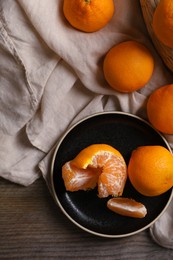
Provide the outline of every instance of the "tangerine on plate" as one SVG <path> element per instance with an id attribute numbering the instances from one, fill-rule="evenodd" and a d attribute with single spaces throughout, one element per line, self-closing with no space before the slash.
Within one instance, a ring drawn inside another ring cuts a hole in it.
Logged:
<path id="1" fill-rule="evenodd" d="M 173 1 L 171 0 L 160 0 L 157 7 L 156 8 L 153 17 L 153 22 L 152 24 L 154 32 L 157 38 L 165 45 L 171 48 L 173 48 Z"/>
<path id="2" fill-rule="evenodd" d="M 64 15 L 70 24 L 75 28 L 82 31 L 87 32 L 94 32 L 99 30 L 105 26 L 111 19 L 113 17 L 114 11 L 114 1 L 112 0 L 64 0 L 63 9 Z"/>
<path id="3" fill-rule="evenodd" d="M 172 119 L 173 113 L 173 84 L 169 84 L 161 87 L 157 89 L 150 95 L 148 100 L 147 103 L 147 112 L 148 118 L 152 125 L 158 130 L 163 133 L 168 134 L 173 134 L 173 117 Z"/>
<path id="4" fill-rule="evenodd" d="M 161 194 L 165 192 L 170 189 L 173 185 L 173 155 L 165 148 L 161 146 L 142 146 L 135 149 L 132 153 L 128 166 L 128 176 L 131 183 L 138 192 L 146 196 L 156 196 Z"/>
<path id="5" fill-rule="evenodd" d="M 78 155 L 74 159 L 69 162 L 65 163 L 62 168 L 62 176 L 67 190 L 71 191 L 92 189 L 98 185 L 98 195 L 101 199 L 110 195 L 115 196 L 121 196 L 123 192 L 127 177 L 127 167 L 124 159 L 120 152 L 116 149 L 109 145 L 105 144 L 93 144 L 80 151 Z M 73 183 L 75 183 L 75 188 L 73 187 Z"/>
<path id="6" fill-rule="evenodd" d="M 130 93 L 143 87 L 150 79 L 152 75 L 154 68 L 154 61 L 153 57 L 148 49 L 142 44 L 136 41 L 127 41 L 116 45 L 109 50 L 105 57 L 103 65 L 103 69 L 105 78 L 111 87 L 120 92 Z"/>

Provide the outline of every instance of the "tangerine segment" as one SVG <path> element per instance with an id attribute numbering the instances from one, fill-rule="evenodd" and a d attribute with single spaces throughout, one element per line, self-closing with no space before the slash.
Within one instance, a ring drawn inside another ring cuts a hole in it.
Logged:
<path id="1" fill-rule="evenodd" d="M 122 156 L 112 155 L 108 155 L 108 156 L 107 160 L 103 161 L 102 164 L 102 172 L 98 180 L 98 196 L 102 198 L 106 197 L 110 195 L 115 196 L 121 196 L 123 192 L 126 181 L 127 175 L 126 164 Z"/>
<path id="2" fill-rule="evenodd" d="M 63 178 L 66 190 L 71 191 L 86 190 L 95 188 L 97 184 L 99 175 L 100 175 L 100 169 L 96 169 L 90 168 L 83 170 L 85 169 L 80 169 L 74 166 L 70 160 L 69 162 L 65 163 L 62 168 L 62 178 Z"/>

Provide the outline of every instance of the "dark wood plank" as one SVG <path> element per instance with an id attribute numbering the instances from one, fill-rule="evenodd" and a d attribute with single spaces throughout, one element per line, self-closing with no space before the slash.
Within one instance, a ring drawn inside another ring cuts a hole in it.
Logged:
<path id="1" fill-rule="evenodd" d="M 0 259 L 87 259 L 115 259 L 173 259 L 173 250 L 166 249 L 159 246 L 153 242 L 149 234 L 148 230 L 144 231 L 139 234 L 129 237 L 118 239 L 110 239 L 97 237 L 86 232 L 80 229 L 67 219 L 56 205 L 48 190 L 44 180 L 40 179 L 28 187 L 22 187 L 2 179 L 0 179 Z"/>

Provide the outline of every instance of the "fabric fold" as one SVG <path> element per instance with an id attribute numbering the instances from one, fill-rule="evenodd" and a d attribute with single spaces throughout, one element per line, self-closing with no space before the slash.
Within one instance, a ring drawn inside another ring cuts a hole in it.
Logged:
<path id="1" fill-rule="evenodd" d="M 163 247 L 173 249 L 173 220 L 172 216 L 173 208 L 173 203 L 171 203 L 162 216 L 156 221 L 154 225 L 151 226 L 150 231 L 151 236 L 156 243 Z"/>
<path id="2" fill-rule="evenodd" d="M 115 13 L 110 23 L 101 30 L 94 33 L 84 33 L 76 30 L 69 25 L 63 14 L 63 0 L 12 0 L 0 0 L 0 7 L 0 127 L 0 176 L 9 180 L 26 186 L 31 184 L 42 175 L 50 189 L 50 172 L 52 156 L 56 145 L 67 129 L 85 117 L 97 112 L 108 111 L 122 111 L 137 115 L 147 120 L 146 107 L 147 98 L 159 86 L 173 82 L 173 75 L 166 67 L 155 49 L 147 32 L 142 15 L 139 1 L 134 0 L 132 5 L 130 0 L 115 0 Z M 105 55 L 111 47 L 126 40 L 136 40 L 145 45 L 152 53 L 155 63 L 154 71 L 151 79 L 142 89 L 129 94 L 118 93 L 110 87 L 104 79 L 103 68 L 103 62 Z M 163 246 L 172 248 L 172 222 L 171 213 L 173 206 L 173 201 L 170 206 L 157 222 L 151 227 L 151 234 L 154 240 Z M 173 136 L 165 136 L 173 149 Z"/>

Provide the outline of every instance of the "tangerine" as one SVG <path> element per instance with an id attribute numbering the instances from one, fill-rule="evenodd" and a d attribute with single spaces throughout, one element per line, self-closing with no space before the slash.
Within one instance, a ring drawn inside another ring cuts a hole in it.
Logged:
<path id="1" fill-rule="evenodd" d="M 152 24 L 154 32 L 157 38 L 165 45 L 171 48 L 173 48 L 173 1 L 171 0 L 160 0 L 160 1 L 155 10 L 153 17 L 153 22 Z"/>
<path id="2" fill-rule="evenodd" d="M 147 48 L 142 44 L 136 41 L 127 41 L 119 44 L 111 48 L 106 55 L 104 60 L 103 67 L 104 74 L 105 78 L 111 87 L 120 92 L 130 93 L 143 87 L 150 79 L 152 75 L 154 68 L 154 61 L 153 57 Z"/>
<path id="3" fill-rule="evenodd" d="M 105 26 L 111 19 L 113 17 L 114 11 L 114 1 L 112 0 L 64 0 L 63 9 L 64 15 L 70 24 L 75 28 L 82 31 L 87 32 L 94 32 L 99 30 Z"/>
<path id="4" fill-rule="evenodd" d="M 94 144 L 87 147 L 80 151 L 78 155 L 72 160 L 64 164 L 62 168 L 62 176 L 67 190 L 71 191 L 92 189 L 98 185 L 98 195 L 101 199 L 110 195 L 115 196 L 121 196 L 123 192 L 127 177 L 127 167 L 124 159 L 120 152 L 116 149 L 109 145 L 105 144 Z"/>
<path id="5" fill-rule="evenodd" d="M 161 87 L 155 90 L 149 97 L 147 103 L 147 112 L 148 118 L 152 125 L 158 130 L 163 133 L 168 134 L 173 134 L 173 121 L 172 117 L 173 113 L 173 84 L 169 84 Z"/>
<path id="6" fill-rule="evenodd" d="M 165 192 L 170 189 L 173 185 L 173 156 L 169 150 L 164 147 L 155 145 L 157 146 L 143 146 L 139 147 L 132 152 L 128 166 L 128 176 L 132 184 L 137 191 L 142 194 L 146 196 L 156 196 L 161 194 Z"/>

